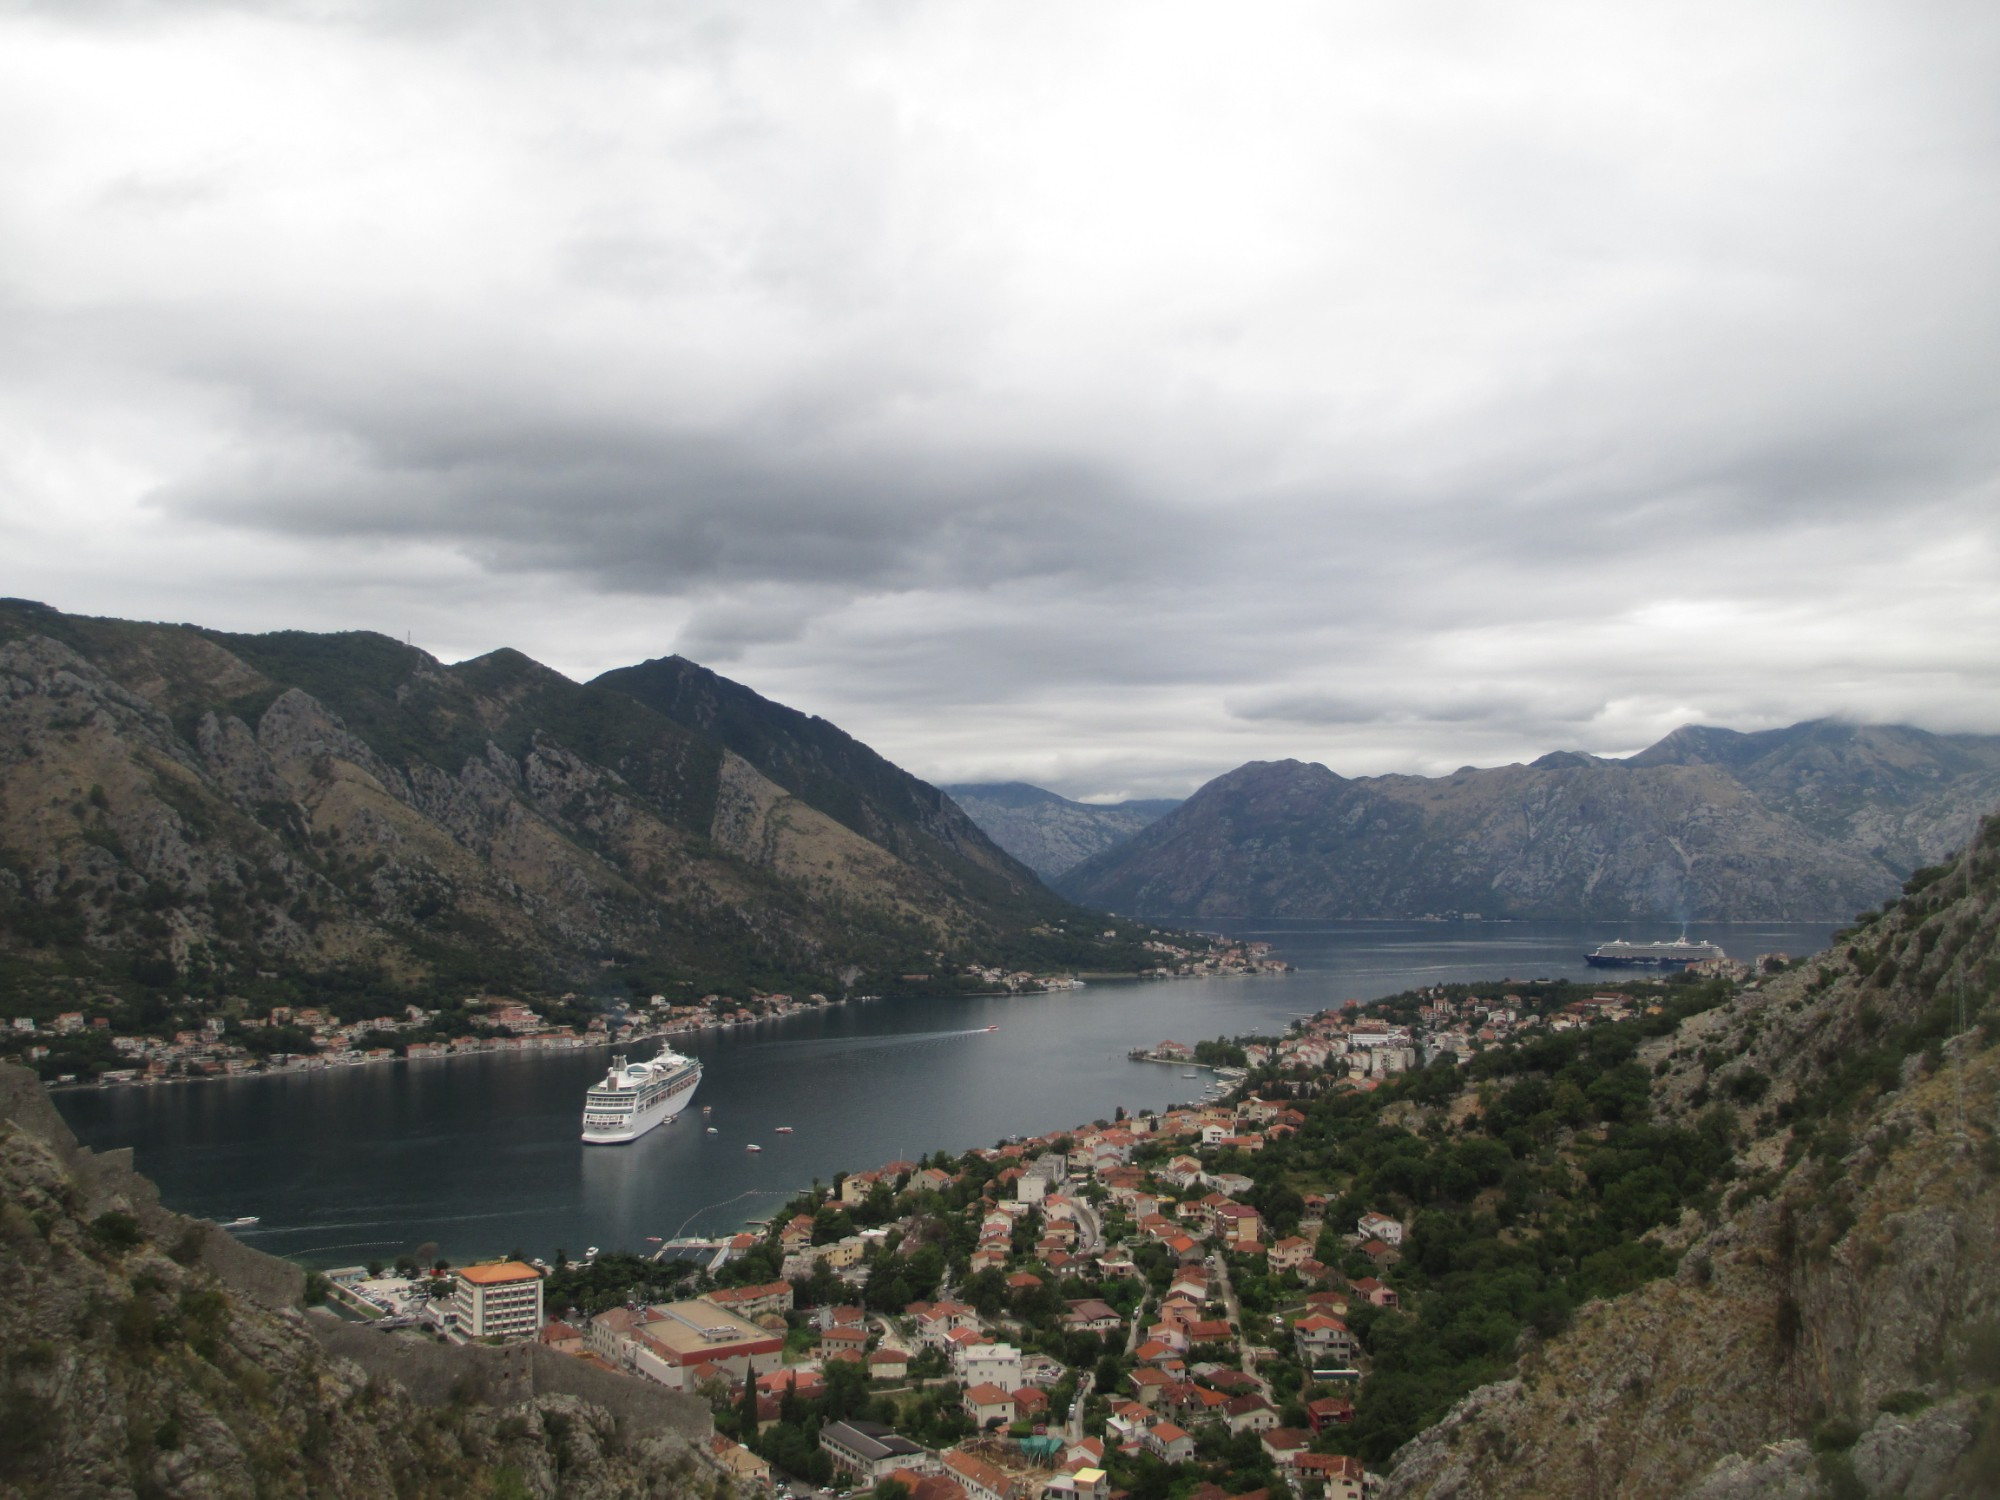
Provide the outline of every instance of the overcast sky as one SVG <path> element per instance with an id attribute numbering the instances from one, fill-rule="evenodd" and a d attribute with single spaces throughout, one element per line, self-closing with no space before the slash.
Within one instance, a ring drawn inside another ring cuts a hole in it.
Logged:
<path id="1" fill-rule="evenodd" d="M 234 4 L 0 4 L 0 590 L 77 611 L 241 628 L 381 629 L 455 660 L 509 644 L 577 677 L 675 650 L 843 726 L 933 781 L 1026 778 L 1074 795 L 1176 795 L 1247 759 L 1300 756 L 1349 774 L 1501 763 L 1560 747 L 1626 754 L 1688 720 L 1756 729 L 1821 715 L 2000 733 L 2000 10 L 1983 0 L 1629 4 L 692 4 L 458 0 Z"/>

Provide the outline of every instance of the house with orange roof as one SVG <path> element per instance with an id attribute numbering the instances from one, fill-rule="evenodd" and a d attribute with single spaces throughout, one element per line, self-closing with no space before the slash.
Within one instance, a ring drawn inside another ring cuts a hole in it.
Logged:
<path id="1" fill-rule="evenodd" d="M 451 1325 L 452 1334 L 461 1340 L 483 1338 L 524 1339 L 536 1337 L 544 1322 L 542 1276 L 534 1267 L 515 1260 L 463 1267 L 455 1275 Z"/>
<path id="2" fill-rule="evenodd" d="M 772 1479 L 771 1467 L 768 1461 L 727 1437 L 717 1434 L 710 1438 L 711 1452 L 719 1464 L 739 1483 L 769 1489 Z"/>
<path id="3" fill-rule="evenodd" d="M 790 1283 L 783 1280 L 759 1285 L 718 1288 L 706 1293 L 702 1299 L 746 1319 L 755 1319 L 767 1313 L 782 1314 L 791 1311 L 794 1305 L 794 1290 Z"/>
<path id="4" fill-rule="evenodd" d="M 1167 1420 L 1154 1424 L 1141 1441 L 1145 1447 L 1169 1463 L 1183 1462 L 1193 1457 L 1195 1445 L 1192 1435 L 1175 1423 Z"/>
<path id="5" fill-rule="evenodd" d="M 1368 1477 L 1360 1461 L 1349 1455 L 1314 1454 L 1308 1452 L 1297 1456 L 1291 1468 L 1302 1481 L 1318 1480 L 1325 1500 L 1363 1500 L 1368 1488 Z"/>
<path id="6" fill-rule="evenodd" d="M 1273 1428 L 1260 1433 L 1259 1443 L 1266 1455 L 1282 1470 L 1290 1471 L 1298 1456 L 1308 1450 L 1311 1435 L 1299 1429 Z"/>
<path id="7" fill-rule="evenodd" d="M 1331 1360 L 1346 1364 L 1352 1360 L 1357 1346 L 1346 1324 L 1339 1319 L 1316 1312 L 1296 1321 L 1293 1325 L 1296 1349 L 1300 1362 L 1311 1368 L 1325 1367 Z"/>
<path id="8" fill-rule="evenodd" d="M 1373 1277 L 1364 1277 L 1351 1283 L 1354 1292 L 1361 1296 L 1373 1306 L 1388 1308 L 1400 1307 L 1400 1298 L 1395 1290 Z"/>
<path id="9" fill-rule="evenodd" d="M 1344 1397 L 1324 1397 L 1308 1402 L 1306 1407 L 1312 1432 L 1317 1433 L 1336 1427 L 1341 1427 L 1351 1424 L 1354 1418 L 1353 1402 Z"/>
<path id="10" fill-rule="evenodd" d="M 967 1387 L 962 1398 L 962 1407 L 977 1427 L 986 1428 L 1002 1426 L 1014 1419 L 1014 1404 L 1010 1393 L 992 1384 L 983 1382 Z"/>
<path id="11" fill-rule="evenodd" d="M 836 1325 L 821 1332 L 816 1343 L 815 1353 L 822 1358 L 828 1358 L 840 1353 L 849 1353 L 858 1357 L 865 1354 L 870 1336 L 865 1328 L 849 1325 Z"/>
<path id="12" fill-rule="evenodd" d="M 1288 1236 L 1272 1244 L 1269 1253 L 1269 1265 L 1274 1272 L 1293 1270 L 1311 1258 L 1313 1246 L 1299 1236 Z"/>
<path id="13" fill-rule="evenodd" d="M 552 1319 L 544 1324 L 538 1335 L 539 1341 L 545 1346 L 559 1353 L 578 1354 L 584 1351 L 585 1345 L 584 1335 L 580 1330 L 561 1320 Z"/>
<path id="14" fill-rule="evenodd" d="M 1016 1491 L 1014 1483 L 1002 1470 L 975 1455 L 954 1449 L 940 1455 L 940 1463 L 963 1488 L 968 1500 L 1015 1500 Z"/>
<path id="15" fill-rule="evenodd" d="M 1232 1435 L 1239 1435 L 1244 1432 L 1267 1432 L 1279 1426 L 1279 1415 L 1266 1398 L 1256 1393 L 1245 1393 L 1230 1398 L 1224 1409 L 1224 1416 Z"/>

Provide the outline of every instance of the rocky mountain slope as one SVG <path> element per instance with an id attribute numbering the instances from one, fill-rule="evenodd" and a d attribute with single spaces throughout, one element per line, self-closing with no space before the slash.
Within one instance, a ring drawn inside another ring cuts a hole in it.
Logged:
<path id="1" fill-rule="evenodd" d="M 241 1247 L 220 1231 L 166 1211 L 123 1152 L 100 1157 L 79 1149 L 30 1074 L 0 1065 L 0 1494 L 24 1497 L 121 1496 L 592 1497 L 706 1500 L 719 1488 L 699 1445 L 710 1424 L 703 1404 L 545 1352 L 407 1346 L 391 1336 L 328 1322 L 297 1307 L 304 1280 L 298 1269 Z"/>
<path id="2" fill-rule="evenodd" d="M 1051 927 L 1075 914 L 943 797 L 843 734 L 685 663 L 658 663 L 581 686 L 511 650 L 448 666 L 405 644 L 366 634 L 253 636 L 75 617 L 16 600 L 0 604 L 0 975 L 22 991 L 95 985 L 168 991 L 249 984 L 262 972 L 447 992 L 483 985 L 556 989 L 624 978 L 635 988 L 810 985 L 892 972 L 937 949 L 1065 959 Z M 668 667 L 684 690 L 659 691 Z"/>
<path id="3" fill-rule="evenodd" d="M 1920 871 L 1903 899 L 1842 937 L 1837 949 L 1756 986 L 1641 1048 L 1663 1118 L 1722 1117 L 1739 1138 L 1732 1189 L 1657 1238 L 1680 1256 L 1676 1275 L 1584 1308 L 1567 1331 L 1524 1351 L 1514 1378 L 1479 1389 L 1397 1455 L 1386 1499 L 1563 1495 L 1579 1497 L 1938 1497 L 2000 1494 L 2000 1000 L 2000 820 L 1989 820 L 1970 849 L 1947 868 Z"/>
<path id="4" fill-rule="evenodd" d="M 780 789 L 921 873 L 964 901 L 1003 905 L 1018 904 L 1033 882 L 1023 881 L 1021 865 L 997 845 L 948 795 L 897 767 L 829 722 L 774 703 L 681 657 L 670 657 L 602 674 L 591 685 L 625 694 L 684 728 L 724 747 Z"/>
<path id="5" fill-rule="evenodd" d="M 1088 858 L 1122 843 L 1181 804 L 1177 799 L 1147 799 L 1108 804 L 1080 804 L 1024 782 L 955 784 L 943 789 L 995 843 L 1047 880 L 1054 880 Z"/>
<path id="6" fill-rule="evenodd" d="M 1816 723 L 1761 735 L 1686 728 L 1627 761 L 1557 751 L 1525 767 L 1465 768 L 1449 776 L 1344 778 L 1318 765 L 1293 761 L 1248 764 L 1209 783 L 1179 808 L 1123 844 L 1087 860 L 1055 882 L 1078 901 L 1125 913 L 1198 917 L 1387 917 L 1466 912 L 1488 916 L 1686 920 L 1839 918 L 1887 897 L 1910 870 L 1956 846 L 2000 799 L 2000 739 Z"/>

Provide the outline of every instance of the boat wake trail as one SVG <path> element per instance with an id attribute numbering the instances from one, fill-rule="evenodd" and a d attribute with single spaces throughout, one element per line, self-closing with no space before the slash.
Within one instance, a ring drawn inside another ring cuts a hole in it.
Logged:
<path id="1" fill-rule="evenodd" d="M 668 1239 L 679 1239 L 690 1224 L 702 1215 L 714 1209 L 728 1206 L 754 1196 L 787 1196 L 791 1190 L 753 1190 L 736 1195 L 735 1197 L 699 1208 L 688 1216 Z"/>

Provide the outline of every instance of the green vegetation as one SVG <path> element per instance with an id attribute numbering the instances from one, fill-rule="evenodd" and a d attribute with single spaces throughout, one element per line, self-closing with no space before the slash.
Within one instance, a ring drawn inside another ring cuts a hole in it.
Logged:
<path id="1" fill-rule="evenodd" d="M 1306 1120 L 1296 1136 L 1271 1141 L 1257 1154 L 1216 1161 L 1255 1183 L 1241 1198 L 1267 1216 L 1273 1237 L 1295 1230 L 1303 1191 L 1321 1191 L 1330 1199 L 1318 1257 L 1358 1275 L 1377 1274 L 1397 1291 L 1401 1309 L 1353 1305 L 1347 1317 L 1371 1363 L 1350 1426 L 1323 1438 L 1318 1446 L 1378 1465 L 1471 1388 L 1506 1374 L 1524 1336 L 1556 1334 L 1583 1301 L 1619 1294 L 1674 1269 L 1674 1258 L 1640 1235 L 1711 1199 L 1729 1177 L 1735 1122 L 1729 1110 L 1711 1109 L 1692 1130 L 1653 1121 L 1648 1073 L 1633 1060 L 1640 1042 L 1723 1000 L 1728 986 L 1687 982 L 1648 992 L 1661 1002 L 1660 1014 L 1546 1034 L 1478 1054 L 1463 1069 L 1448 1058 L 1391 1079 L 1373 1093 L 1307 1093 L 1274 1072 L 1253 1078 L 1252 1089 L 1266 1099 L 1290 1094 Z M 1396 1213 L 1409 1226 L 1401 1260 L 1385 1273 L 1343 1249 L 1337 1234 L 1368 1210 Z M 1238 1278 L 1246 1315 L 1303 1297 L 1295 1276 Z M 1454 1130 L 1434 1111 L 1417 1127 L 1388 1123 L 1412 1104 L 1435 1110 L 1470 1084 L 1484 1107 Z M 1594 992 L 1579 986 L 1509 986 L 1525 1006 L 1553 1008 Z M 1378 1013 L 1412 1015 L 1424 997 L 1406 995 L 1380 1005 Z M 1446 993 L 1499 1000 L 1493 987 L 1458 986 Z"/>

